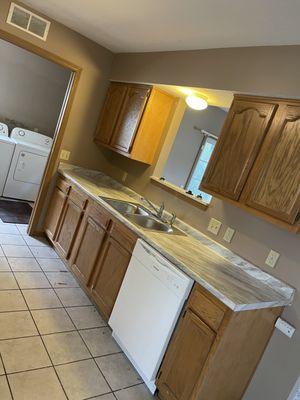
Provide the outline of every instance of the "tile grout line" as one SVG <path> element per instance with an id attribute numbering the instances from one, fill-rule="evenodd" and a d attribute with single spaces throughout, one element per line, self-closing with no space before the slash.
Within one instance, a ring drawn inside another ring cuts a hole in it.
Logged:
<path id="1" fill-rule="evenodd" d="M 3 358 L 1 352 L 0 353 L 0 360 L 2 363 L 3 368 L 4 372 L 4 375 L 10 392 L 12 400 L 14 400 L 14 398 L 11 387 L 8 377 L 6 370 L 6 367 L 5 367 Z"/>
<path id="2" fill-rule="evenodd" d="M 18 287 L 27 306 L 30 314 L 38 333 L 38 336 L 29 336 L 31 337 L 35 337 L 39 336 L 41 339 L 46 352 L 50 360 L 52 366 L 67 398 L 68 398 L 64 388 L 56 370 L 56 366 L 72 364 L 78 362 L 92 359 L 96 365 L 103 378 L 111 391 L 111 393 L 116 399 L 115 392 L 137 386 L 142 385 L 142 382 L 121 388 L 114 391 L 110 385 L 95 359 L 123 353 L 122 351 L 94 357 L 81 334 L 80 331 L 104 328 L 106 327 L 110 329 L 106 322 L 104 326 L 78 329 L 74 323 L 68 311 L 68 308 L 77 307 L 95 307 L 101 319 L 103 319 L 97 308 L 92 301 L 90 305 L 74 306 L 64 306 L 55 289 L 63 289 L 59 287 L 54 287 L 48 278 L 45 272 L 39 263 L 37 257 L 32 252 L 30 248 L 29 249 L 34 257 L 24 257 L 27 258 L 33 258 L 37 262 L 41 269 L 41 271 L 12 271 L 8 258 L 3 251 L 7 262 L 17 283 Z M 43 289 L 48 289 L 53 290 L 56 296 L 62 305 L 61 307 L 41 309 L 39 310 L 55 309 L 59 309 L 63 308 L 64 310 L 71 320 L 76 330 L 50 333 L 51 334 L 41 334 L 34 319 L 31 311 L 36 311 L 30 309 L 23 293 L 23 290 L 41 290 Z M 62 333 L 67 333 L 69 332 L 77 332 L 79 336 L 82 340 L 91 357 L 91 358 L 54 365 L 43 339 L 43 336 L 45 336 Z M 16 278 L 15 272 L 39 272 L 43 274 L 50 285 L 50 288 L 29 288 L 21 289 L 19 283 Z M 90 301 L 89 297 L 81 287 L 80 283 L 65 264 L 66 271 L 54 271 L 52 272 L 60 273 L 69 272 L 79 285 L 80 286 L 72 287 L 68 286 L 62 287 L 65 289 L 80 288 Z M 53 257 L 47 257 L 47 259 L 56 259 L 61 261 L 60 256 L 59 258 Z M 86 400 L 92 399 L 98 397 L 98 395 L 85 399 Z M 24 258 L 22 257 L 12 257 L 15 258 Z M 42 369 L 40 367 L 34 370 Z M 46 247 L 44 246 L 35 246 L 38 247 Z M 50 367 L 42 367 L 46 369 Z M 100 396 L 106 395 L 104 393 Z M 54 251 L 56 250 L 52 247 Z M 26 242 L 27 248 L 28 246 Z"/>
<path id="3" fill-rule="evenodd" d="M 33 322 L 40 338 L 43 344 L 45 350 L 48 356 L 53 369 L 63 391 L 65 395 L 67 400 L 70 400 L 60 379 L 55 368 L 47 348 L 46 347 L 37 325 L 34 319 L 30 309 L 24 295 L 23 295 L 22 291 L 21 291 L 23 298 L 27 306 Z M 17 281 L 17 283 L 19 287 L 19 283 Z M 14 271 L 13 273 L 13 274 L 15 278 Z"/>
<path id="4" fill-rule="evenodd" d="M 53 368 L 54 368 L 57 377 L 60 383 L 67 398 L 68 399 L 69 399 L 66 393 L 58 374 L 54 364 L 46 347 L 45 343 L 41 334 L 34 319 L 30 309 L 20 287 L 18 281 L 17 283 L 18 286 L 21 291 L 23 298 L 27 306 L 38 333 L 43 343 L 45 349 L 47 353 Z M 75 330 L 83 341 L 83 342 L 95 364 L 100 373 L 107 384 L 112 393 L 113 391 L 111 387 L 105 377 L 103 373 L 100 369 L 97 363 L 79 332 L 68 313 L 63 303 L 61 302 L 63 306 L 63 308 L 71 320 L 75 328 Z M 54 289 L 51 283 L 47 277 L 44 271 L 43 270 L 43 274 L 44 274 L 52 289 Z M 13 270 L 12 272 L 14 277 L 17 282 L 15 275 Z M 32 257 L 38 262 L 35 256 Z M 54 290 L 57 296 L 59 297 L 56 292 L 55 290 Z M 8 261 L 7 257 L 6 257 L 7 263 Z M 80 286 L 78 287 L 82 290 Z"/>

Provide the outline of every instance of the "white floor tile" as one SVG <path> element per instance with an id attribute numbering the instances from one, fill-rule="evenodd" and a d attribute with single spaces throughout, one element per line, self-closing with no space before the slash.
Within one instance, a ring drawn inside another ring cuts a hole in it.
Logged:
<path id="1" fill-rule="evenodd" d="M 0 272 L 0 290 L 7 290 L 18 289 L 18 286 L 14 276 L 12 272 Z"/>
<path id="2" fill-rule="evenodd" d="M 39 265 L 36 260 L 32 257 L 33 258 L 8 258 L 8 261 L 10 266 L 13 271 L 18 272 L 29 272 L 42 271 Z"/>
<path id="3" fill-rule="evenodd" d="M 86 360 L 56 367 L 59 376 L 63 386 L 70 400 L 81 400 L 86 399 L 110 392 L 110 389 L 93 360 Z"/>
<path id="4" fill-rule="evenodd" d="M 20 233 L 18 229 L 15 224 L 9 224 L 5 223 L 0 225 L 0 233 L 5 234 L 13 234 L 20 235 Z"/>
<path id="5" fill-rule="evenodd" d="M 100 315 L 95 306 L 84 306 L 82 307 L 70 307 L 66 309 L 66 310 L 71 318 L 77 329 L 84 329 L 102 327 L 107 325 Z"/>
<path id="6" fill-rule="evenodd" d="M 21 235 L 9 234 L 0 233 L 0 245 L 26 245 L 26 243 Z"/>
<path id="7" fill-rule="evenodd" d="M 29 309 L 33 310 L 36 309 L 60 308 L 63 307 L 58 297 L 54 291 L 53 289 L 29 289 L 25 290 L 22 290 L 24 296 L 28 305 Z"/>
<path id="8" fill-rule="evenodd" d="M 41 334 L 45 334 L 56 333 L 75 330 L 75 327 L 72 322 L 70 318 L 64 309 L 60 308 L 61 309 L 54 309 L 36 310 L 32 311 L 32 314 L 40 333 Z"/>
<path id="9" fill-rule="evenodd" d="M 20 311 L 16 312 L 0 313 L 0 339 L 10 339 L 24 337 L 33 336 L 38 335 L 38 333 L 34 323 L 29 312 L 27 311 Z"/>
<path id="10" fill-rule="evenodd" d="M 97 358 L 96 361 L 100 369 L 104 375 L 110 386 L 114 390 L 126 388 L 137 384 L 142 383 L 142 380 L 123 353 L 119 353 L 121 354 L 116 354 Z"/>
<path id="11" fill-rule="evenodd" d="M 45 368 L 32 371 L 24 372 L 11 375 L 8 376 L 9 381 L 13 394 L 14 400 L 67 400 L 65 395 L 58 379 L 53 368 Z"/>
<path id="12" fill-rule="evenodd" d="M 115 392 L 115 396 L 116 396 L 118 400 L 151 400 L 155 399 L 155 395 L 154 397 L 144 384 L 139 385 L 135 386 Z"/>
<path id="13" fill-rule="evenodd" d="M 36 258 L 59 258 L 58 254 L 51 248 L 47 247 L 39 246 L 29 246 L 31 251 Z"/>
<path id="14" fill-rule="evenodd" d="M 7 374 L 12 373 L 19 372 L 51 366 L 51 362 L 44 347 L 43 343 L 40 337 L 36 336 L 34 337 L 30 337 L 18 339 L 6 340 L 0 341 L 0 350 Z"/>
<path id="15" fill-rule="evenodd" d="M 23 297 L 23 296 L 20 290 L 8 290 L 6 291 L 0 291 L 0 312 L 21 311 L 23 311 L 28 309 Z"/>
<path id="16" fill-rule="evenodd" d="M 65 307 L 82 306 L 88 305 L 92 305 L 91 301 L 89 299 L 81 288 L 66 288 L 64 289 L 55 289 L 56 292 L 61 301 Z"/>
<path id="17" fill-rule="evenodd" d="M 70 288 L 79 287 L 78 283 L 71 273 L 67 272 L 47 272 L 45 273 L 53 288 Z"/>
<path id="18" fill-rule="evenodd" d="M 43 272 L 15 272 L 15 277 L 21 289 L 34 289 L 51 288 L 51 286 L 49 282 Z"/>
<path id="19" fill-rule="evenodd" d="M 33 255 L 30 250 L 28 246 L 12 245 L 1 245 L 2 248 L 4 253 L 7 257 L 33 257 Z"/>
<path id="20" fill-rule="evenodd" d="M 23 238 L 27 245 L 32 246 L 44 246 L 51 247 L 49 242 L 48 242 L 46 238 L 42 237 L 35 237 L 27 235 L 24 235 Z"/>
<path id="21" fill-rule="evenodd" d="M 12 399 L 9 388 L 6 377 L 4 376 L 0 376 L 0 388 L 1 400 L 12 400 Z"/>
<path id="22" fill-rule="evenodd" d="M 80 334 L 84 340 L 87 346 L 94 357 L 103 356 L 115 353 L 121 352 L 121 349 L 113 338 L 109 327 L 105 327 L 103 328 L 89 329 L 80 331 Z"/>
<path id="23" fill-rule="evenodd" d="M 63 364 L 86 359 L 91 358 L 91 355 L 83 341 L 78 332 L 68 332 L 66 333 L 59 333 L 43 336 L 43 340 L 48 351 L 52 361 L 54 365 Z"/>
<path id="24" fill-rule="evenodd" d="M 0 257 L 0 272 L 10 272 L 11 270 L 7 260 L 6 257 Z"/>
<path id="25" fill-rule="evenodd" d="M 16 224 L 16 226 L 20 234 L 25 235 L 27 235 L 28 224 Z"/>
<path id="26" fill-rule="evenodd" d="M 65 265 L 60 259 L 52 258 L 37 258 L 37 260 L 39 264 L 44 271 L 45 272 L 64 272 L 68 271 Z"/>

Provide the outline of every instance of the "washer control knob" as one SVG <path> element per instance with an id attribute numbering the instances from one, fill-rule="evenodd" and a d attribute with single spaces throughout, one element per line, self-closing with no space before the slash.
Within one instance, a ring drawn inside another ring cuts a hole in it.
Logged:
<path id="1" fill-rule="evenodd" d="M 19 132 L 19 136 L 25 136 L 25 131 L 23 130 L 19 130 L 18 134 Z"/>

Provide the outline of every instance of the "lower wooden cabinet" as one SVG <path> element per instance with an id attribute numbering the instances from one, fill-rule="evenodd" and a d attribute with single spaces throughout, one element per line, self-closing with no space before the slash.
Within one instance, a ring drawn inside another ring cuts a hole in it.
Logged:
<path id="1" fill-rule="evenodd" d="M 192 392 L 203 367 L 215 338 L 215 333 L 194 313 L 188 309 L 184 314 L 180 321 L 174 338 L 169 348 L 164 361 L 164 366 L 158 380 L 159 393 L 162 398 L 168 400 L 190 400 Z"/>
<path id="2" fill-rule="evenodd" d="M 96 272 L 92 283 L 91 290 L 92 295 L 96 302 L 105 319 L 108 320 L 110 316 L 119 291 L 131 257 L 132 253 L 111 236 L 109 236 L 103 249 L 102 255 L 96 268 Z"/>
<path id="3" fill-rule="evenodd" d="M 167 350 L 158 375 L 157 381 L 158 395 L 161 400 L 241 400 L 274 329 L 275 321 L 282 312 L 282 308 L 278 308 L 233 312 L 199 285 L 196 284 L 190 296 L 184 312 L 176 328 Z M 224 315 L 222 319 L 216 316 Z"/>
<path id="4" fill-rule="evenodd" d="M 48 236 L 51 240 L 55 239 L 56 234 L 59 224 L 66 202 L 67 202 L 68 194 L 70 187 L 66 182 L 59 179 L 55 188 L 52 195 L 46 217 L 45 222 L 45 231 Z"/>
<path id="5" fill-rule="evenodd" d="M 72 189 L 69 195 L 62 215 L 57 234 L 54 240 L 57 247 L 61 255 L 67 260 L 69 259 L 71 253 L 72 247 L 76 237 L 82 218 L 85 206 L 88 199 L 81 195 L 78 191 Z"/>
<path id="6" fill-rule="evenodd" d="M 110 220 L 109 216 L 102 211 L 92 203 L 90 203 L 86 211 L 72 252 L 71 263 L 71 267 L 73 271 L 83 284 L 88 285 L 91 275 L 93 272 L 99 258 L 100 254 L 106 235 L 106 229 Z"/>

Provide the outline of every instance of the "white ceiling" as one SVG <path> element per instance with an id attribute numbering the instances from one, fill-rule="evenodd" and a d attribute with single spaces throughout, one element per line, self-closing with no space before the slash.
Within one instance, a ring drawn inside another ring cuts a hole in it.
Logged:
<path id="1" fill-rule="evenodd" d="M 296 44 L 300 44 L 300 0 L 116 0 L 23 0 L 23 2 L 115 52 L 161 51 L 250 46 Z"/>

